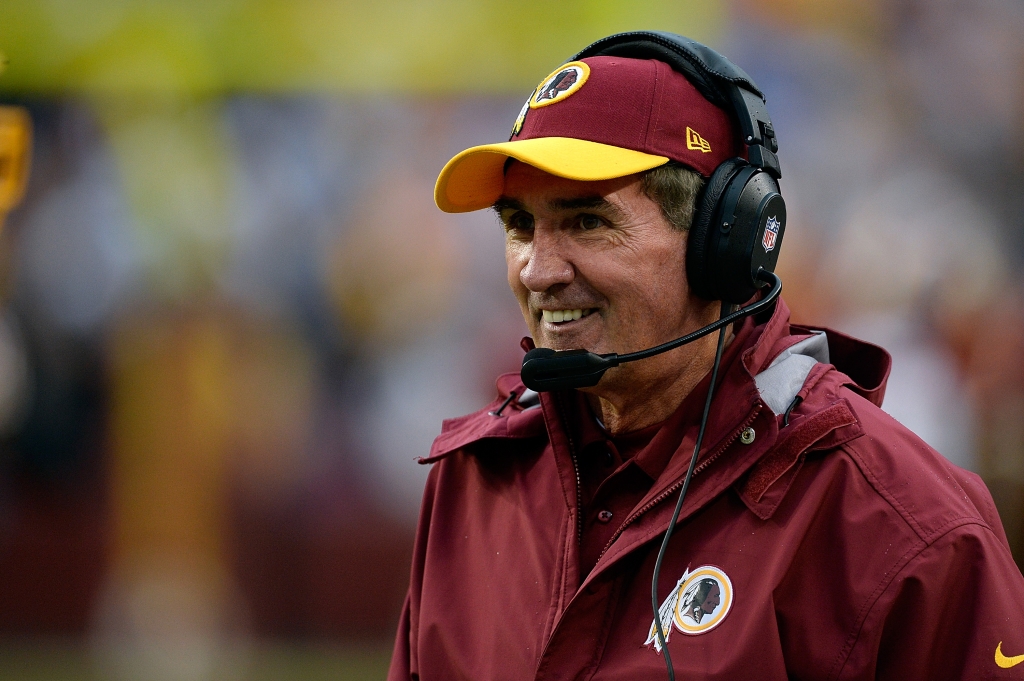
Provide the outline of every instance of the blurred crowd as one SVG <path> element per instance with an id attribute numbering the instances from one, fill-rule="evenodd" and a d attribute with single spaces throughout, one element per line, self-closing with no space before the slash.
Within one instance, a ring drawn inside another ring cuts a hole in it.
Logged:
<path id="1" fill-rule="evenodd" d="M 0 90 L 0 102 L 27 107 L 35 130 L 29 190 L 0 237 L 0 637 L 62 636 L 89 641 L 101 666 L 118 678 L 212 679 L 261 639 L 385 641 L 392 635 L 405 590 L 412 537 L 426 467 L 417 464 L 446 418 L 475 410 L 492 398 L 497 374 L 518 369 L 525 326 L 505 283 L 502 234 L 493 214 L 444 215 L 432 205 L 433 178 L 448 157 L 469 145 L 504 139 L 529 88 L 486 88 L 468 67 L 462 90 L 440 92 L 229 92 L 199 97 L 91 96 Z M 721 6 L 718 29 L 703 37 L 747 70 L 765 92 L 778 135 L 790 221 L 779 268 L 796 321 L 840 329 L 888 348 L 895 359 L 884 408 L 955 463 L 982 474 L 993 493 L 1019 563 L 1024 557 L 1024 293 L 1017 271 L 1024 260 L 1024 6 L 1014 0 L 787 0 L 769 3 L 738 0 Z"/>

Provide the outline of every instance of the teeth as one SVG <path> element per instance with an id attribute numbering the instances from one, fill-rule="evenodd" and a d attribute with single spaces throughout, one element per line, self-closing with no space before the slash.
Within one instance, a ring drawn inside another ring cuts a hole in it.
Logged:
<path id="1" fill-rule="evenodd" d="M 589 314 L 589 310 L 579 309 L 567 310 L 542 310 L 542 317 L 543 321 L 557 323 L 568 321 L 577 320 Z"/>

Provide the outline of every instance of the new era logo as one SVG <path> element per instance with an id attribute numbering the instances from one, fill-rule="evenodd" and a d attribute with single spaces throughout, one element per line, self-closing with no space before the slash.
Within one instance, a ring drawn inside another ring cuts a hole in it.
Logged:
<path id="1" fill-rule="evenodd" d="M 704 153 L 710 153 L 712 150 L 708 141 L 703 138 L 696 132 L 689 127 L 686 128 L 687 144 L 687 148 L 690 150 L 698 150 Z"/>

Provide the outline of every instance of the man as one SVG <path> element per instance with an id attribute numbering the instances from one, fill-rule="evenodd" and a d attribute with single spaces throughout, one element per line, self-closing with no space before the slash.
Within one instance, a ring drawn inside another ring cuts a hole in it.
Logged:
<path id="1" fill-rule="evenodd" d="M 1024 580 L 1013 561 L 991 498 L 977 477 L 952 465 L 879 409 L 890 362 L 885 351 L 845 336 L 791 325 L 781 300 L 769 317 L 743 320 L 728 332 L 703 441 L 658 580 L 658 621 L 651 606 L 651 577 L 697 438 L 716 354 L 715 336 L 607 371 L 595 386 L 533 394 L 516 375 L 501 376 L 496 401 L 474 414 L 446 421 L 425 462 L 431 463 L 414 554 L 412 576 L 389 679 L 666 679 L 666 651 L 679 679 L 940 679 L 1024 677 Z M 619 354 L 650 348 L 710 324 L 726 306 L 695 294 L 687 263 L 691 226 L 706 218 L 705 199 L 720 189 L 716 171 L 735 156 L 760 156 L 765 169 L 775 157 L 742 143 L 736 120 L 665 62 L 617 54 L 572 60 L 540 83 L 514 124 L 512 141 L 466 150 L 441 172 L 435 195 L 439 208 L 455 212 L 494 206 L 505 228 L 508 279 L 537 347 Z M 768 215 L 757 241 L 766 253 L 779 245 L 781 219 Z M 570 68 L 577 78 L 551 96 L 550 81 Z M 668 651 L 654 632 L 660 620 Z"/>

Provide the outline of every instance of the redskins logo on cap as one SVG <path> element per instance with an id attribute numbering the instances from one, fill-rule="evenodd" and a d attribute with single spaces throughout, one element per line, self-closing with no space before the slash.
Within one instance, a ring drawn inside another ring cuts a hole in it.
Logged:
<path id="1" fill-rule="evenodd" d="M 511 136 L 516 137 L 521 131 L 527 115 L 530 109 L 551 105 L 568 97 L 580 89 L 589 77 L 591 68 L 584 62 L 576 61 L 564 64 L 546 77 L 534 91 L 523 106 L 513 126 Z"/>
<path id="2" fill-rule="evenodd" d="M 586 81 L 590 74 L 590 68 L 586 63 L 577 61 L 565 64 L 544 79 L 535 91 L 529 102 L 530 108 L 537 108 L 550 105 L 562 100 L 576 92 Z"/>
<path id="3" fill-rule="evenodd" d="M 687 569 L 659 609 L 659 617 L 666 643 L 673 627 L 688 635 L 702 634 L 718 626 L 725 618 L 731 608 L 733 600 L 733 589 L 730 578 L 720 569 L 713 566 L 702 566 L 691 572 Z M 652 646 L 660 653 L 661 648 L 656 629 L 656 622 L 652 622 L 645 645 Z"/>

